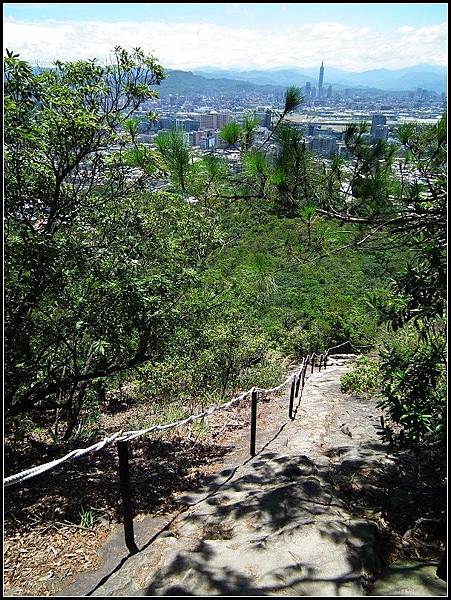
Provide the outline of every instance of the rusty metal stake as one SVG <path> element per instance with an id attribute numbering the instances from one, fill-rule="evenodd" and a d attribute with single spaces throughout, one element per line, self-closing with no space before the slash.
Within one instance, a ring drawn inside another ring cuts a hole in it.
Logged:
<path id="1" fill-rule="evenodd" d="M 297 379 L 295 391 L 295 397 L 298 397 L 299 394 L 299 390 L 301 381 L 301 372 L 297 377 Z"/>
<path id="2" fill-rule="evenodd" d="M 304 388 L 305 384 L 305 380 L 307 367 L 308 365 L 309 358 L 307 355 L 307 358 L 306 358 L 302 374 L 302 388 Z"/>
<path id="3" fill-rule="evenodd" d="M 293 380 L 291 387 L 290 393 L 289 412 L 289 417 L 292 421 L 293 419 L 293 406 L 295 394 L 296 380 L 296 376 Z"/>
<path id="4" fill-rule="evenodd" d="M 134 554 L 139 551 L 134 540 L 133 517 L 133 512 L 131 499 L 130 486 L 129 455 L 128 442 L 118 442 L 117 445 L 119 460 L 119 468 L 120 488 L 122 501 L 124 524 L 125 543 L 130 553 Z"/>
<path id="5" fill-rule="evenodd" d="M 251 420 L 250 443 L 250 454 L 252 457 L 255 456 L 256 450 L 255 451 L 256 445 L 256 434 L 257 412 L 257 403 L 258 395 L 257 391 L 253 390 L 251 397 Z"/>
<path id="6" fill-rule="evenodd" d="M 436 576 L 440 579 L 446 582 L 447 580 L 447 566 L 446 547 L 443 552 L 441 557 L 440 562 L 436 571 Z"/>

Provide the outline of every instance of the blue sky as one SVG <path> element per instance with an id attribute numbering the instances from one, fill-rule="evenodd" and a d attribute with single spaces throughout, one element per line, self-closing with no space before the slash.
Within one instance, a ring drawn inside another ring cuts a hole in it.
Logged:
<path id="1" fill-rule="evenodd" d="M 244 3 L 240 4 L 226 3 L 130 3 L 126 4 L 122 3 L 36 3 L 4 3 L 4 15 L 35 22 L 51 19 L 61 20 L 136 21 L 142 20 L 176 22 L 190 22 L 194 21 L 214 23 L 218 25 L 235 24 L 238 18 L 241 24 L 258 26 L 270 23 L 285 26 L 306 22 L 333 21 L 345 22 L 350 25 L 359 26 L 371 25 L 381 28 L 394 28 L 405 25 L 416 27 L 437 24 L 447 19 L 447 5 L 443 3 L 325 3 L 314 4 L 286 3 Z"/>
<path id="2" fill-rule="evenodd" d="M 4 8 L 4 30 L 5 46 L 21 53 L 27 59 L 43 64 L 59 58 L 66 59 L 95 56 L 102 59 L 114 45 L 139 45 L 152 52 L 166 67 L 191 68 L 206 65 L 228 68 L 267 68 L 290 64 L 314 67 L 323 57 L 329 65 L 354 70 L 374 68 L 398 68 L 420 63 L 447 64 L 447 3 L 359 3 L 355 4 L 333 3 L 302 4 L 290 3 L 164 3 L 127 4 L 123 3 L 5 3 Z"/>

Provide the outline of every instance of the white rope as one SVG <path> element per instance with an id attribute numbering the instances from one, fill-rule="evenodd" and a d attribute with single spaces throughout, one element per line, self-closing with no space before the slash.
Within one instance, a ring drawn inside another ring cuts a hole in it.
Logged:
<path id="1" fill-rule="evenodd" d="M 336 346 L 330 348 L 326 351 L 325 355 L 328 356 L 331 349 L 332 350 L 339 348 L 348 344 L 354 347 L 352 343 L 349 340 L 345 342 Z"/>
<path id="2" fill-rule="evenodd" d="M 276 387 L 267 389 L 255 387 L 255 391 L 257 391 L 261 393 L 271 393 L 279 391 L 281 389 L 289 383 L 290 383 L 295 376 L 295 374 L 291 374 L 283 383 Z"/>
<path id="3" fill-rule="evenodd" d="M 129 441 L 146 434 L 155 431 L 164 431 L 185 425 L 189 423 L 209 416 L 215 412 L 221 410 L 237 405 L 256 388 L 253 388 L 224 404 L 209 408 L 197 415 L 192 415 L 184 419 L 164 425 L 155 425 L 146 429 L 114 433 L 111 437 L 108 437 L 87 448 L 74 450 L 60 458 L 26 470 L 17 474 L 8 477 L 4 479 L 4 488 L 21 482 L 45 472 L 56 467 L 64 462 L 77 458 L 85 454 L 97 451 L 115 442 Z"/>
<path id="4" fill-rule="evenodd" d="M 52 469 L 65 462 L 82 456 L 89 453 L 98 451 L 114 442 L 122 442 L 129 441 L 146 434 L 156 431 L 164 431 L 189 424 L 190 423 L 209 416 L 218 411 L 227 409 L 234 405 L 238 405 L 241 401 L 255 391 L 266 394 L 278 392 L 295 378 L 301 374 L 304 368 L 313 357 L 318 355 L 314 354 L 303 357 L 303 361 L 298 375 L 295 373 L 291 375 L 282 383 L 276 387 L 267 389 L 254 387 L 226 403 L 212 407 L 196 415 L 192 415 L 182 420 L 177 421 L 164 425 L 155 425 L 145 429 L 114 433 L 111 437 L 108 437 L 87 448 L 73 450 L 66 455 L 60 458 L 23 471 L 17 474 L 8 477 L 4 479 L 4 488 L 21 482 Z M 330 350 L 344 345 L 349 342 L 345 343 L 326 350 L 326 357 Z"/>
<path id="5" fill-rule="evenodd" d="M 8 477 L 4 479 L 4 486 L 6 487 L 38 475 L 53 468 L 66 461 L 74 459 L 88 453 L 97 451 L 114 442 L 117 441 L 122 432 L 120 431 L 87 448 L 74 450 L 63 457 L 26 470 L 20 473 Z"/>
<path id="6" fill-rule="evenodd" d="M 133 431 L 124 432 L 120 438 L 115 441 L 129 441 L 138 437 L 154 431 L 162 431 L 182 426 L 194 421 L 207 417 L 217 411 L 226 409 L 240 402 L 252 392 L 252 390 L 250 390 L 224 404 L 212 407 L 197 415 L 192 415 L 182 420 L 164 425 L 155 425 L 145 429 Z"/>

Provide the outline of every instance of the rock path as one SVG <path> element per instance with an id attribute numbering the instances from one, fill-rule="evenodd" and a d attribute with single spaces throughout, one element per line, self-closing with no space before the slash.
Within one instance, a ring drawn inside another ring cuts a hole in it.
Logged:
<path id="1" fill-rule="evenodd" d="M 353 518 L 343 501 L 335 495 L 331 481 L 338 471 L 351 474 L 364 464 L 374 468 L 390 460 L 377 435 L 380 413 L 371 402 L 340 394 L 340 377 L 347 368 L 343 361 L 335 361 L 327 369 L 310 375 L 300 398 L 295 401 L 296 411 L 294 421 L 288 418 L 288 391 L 269 402 L 260 404 L 257 439 L 257 455 L 249 460 L 247 432 L 243 432 L 242 441 L 223 461 L 221 471 L 207 480 L 202 488 L 180 496 L 179 500 L 184 509 L 175 519 L 148 519 L 136 524 L 136 536 L 140 553 L 117 560 L 117 549 L 122 543 L 122 531 L 118 530 L 104 548 L 104 564 L 99 572 L 81 576 L 69 589 L 59 595 L 127 596 L 204 595 L 362 596 L 367 594 L 367 581 L 380 567 L 376 549 L 377 527 L 372 521 Z"/>

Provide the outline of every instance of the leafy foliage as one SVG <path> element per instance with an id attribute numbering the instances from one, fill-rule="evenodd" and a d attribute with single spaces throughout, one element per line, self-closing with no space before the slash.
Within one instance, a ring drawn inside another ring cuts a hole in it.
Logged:
<path id="1" fill-rule="evenodd" d="M 285 93 L 285 101 L 283 114 L 284 116 L 288 113 L 295 111 L 303 102 L 303 97 L 300 88 L 296 86 L 290 86 Z"/>
<path id="2" fill-rule="evenodd" d="M 446 439 L 446 384 L 445 341 L 442 336 L 423 341 L 419 340 L 417 333 L 411 328 L 410 335 L 397 343 L 383 352 L 381 366 L 383 376 L 382 395 L 379 405 L 387 411 L 390 420 L 385 426 L 385 440 L 403 445 L 418 447 L 421 443 L 430 441 L 444 443 Z M 396 430 L 392 424 L 397 424 Z"/>
<path id="3" fill-rule="evenodd" d="M 344 137 L 351 160 L 318 161 L 305 147 L 303 132 L 285 119 L 303 103 L 298 87 L 287 89 L 283 111 L 264 140 L 255 118 L 248 115 L 242 124 L 228 123 L 220 133 L 223 140 L 240 151 L 241 163 L 238 170 L 213 153 L 195 156 L 179 130 L 158 136 L 155 149 L 139 143 L 139 124 L 132 115 L 144 100 L 152 99 L 165 74 L 156 61 L 138 48 L 129 53 L 117 46 L 110 65 L 101 66 L 95 61 L 58 62 L 54 69 L 37 73 L 10 51 L 5 59 L 5 277 L 6 405 L 8 422 L 18 418 L 35 425 L 64 422 L 67 440 L 83 422 L 93 422 L 101 404 L 125 387 L 132 402 L 150 401 L 162 406 L 161 414 L 173 414 L 194 402 L 208 403 L 258 378 L 270 385 L 278 379 L 282 357 L 292 358 L 350 340 L 357 346 L 375 343 L 378 324 L 388 323 L 395 329 L 413 323 L 419 336 L 416 349 L 392 358 L 400 364 L 396 385 L 383 361 L 384 405 L 394 421 L 402 424 L 406 439 L 421 439 L 440 425 L 441 372 L 433 373 L 432 363 L 443 365 L 444 259 L 446 188 L 446 122 L 422 131 L 413 124 L 399 130 L 400 144 L 368 143 L 366 124 L 351 124 Z M 408 398 L 427 371 L 418 406 Z M 158 183 L 159 192 L 147 191 Z"/>
<path id="4" fill-rule="evenodd" d="M 130 54 L 116 47 L 113 64 L 102 68 L 93 61 L 56 64 L 55 69 L 35 74 L 28 65 L 10 52 L 5 60 L 6 224 L 5 254 L 7 311 L 5 316 L 6 362 L 6 409 L 9 416 L 60 409 L 67 424 L 66 438 L 73 433 L 89 391 L 106 379 L 133 368 L 161 354 L 178 318 L 178 301 L 185 290 L 196 284 L 197 274 L 216 238 L 214 218 L 172 195 L 143 193 L 143 183 L 159 166 L 153 154 L 136 144 L 136 124 L 128 118 L 143 100 L 156 96 L 150 86 L 159 82 L 165 74 L 155 61 L 138 49 Z M 130 164 L 147 166 L 138 179 L 131 179 Z M 183 189 L 185 172 L 181 171 L 175 181 Z M 179 165 L 184 156 L 183 147 L 172 163 Z M 119 150 L 104 151 L 119 143 Z"/>
<path id="5" fill-rule="evenodd" d="M 364 394 L 364 393 L 373 392 L 379 388 L 381 384 L 381 373 L 379 365 L 376 360 L 372 360 L 365 356 L 362 356 L 357 358 L 357 359 L 350 369 L 341 377 L 341 390 L 344 392 L 354 392 Z"/>
<path id="6" fill-rule="evenodd" d="M 176 188 L 180 190 L 182 194 L 186 194 L 187 188 L 187 179 L 189 175 L 191 167 L 190 152 L 188 147 L 184 140 L 182 132 L 178 131 L 171 131 L 159 135 L 156 140 L 156 145 L 165 163 L 167 170 L 171 175 Z"/>
<path id="7" fill-rule="evenodd" d="M 223 128 L 220 133 L 220 137 L 230 146 L 236 146 L 239 141 L 241 133 L 241 128 L 239 124 L 235 122 L 228 122 Z"/>

